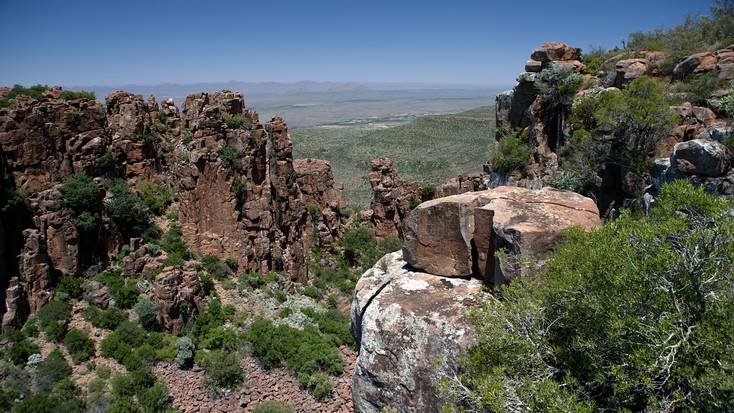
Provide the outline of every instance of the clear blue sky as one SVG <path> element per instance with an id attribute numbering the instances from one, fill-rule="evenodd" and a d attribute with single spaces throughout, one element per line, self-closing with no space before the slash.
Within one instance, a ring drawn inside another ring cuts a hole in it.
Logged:
<path id="1" fill-rule="evenodd" d="M 511 84 L 533 48 L 546 41 L 564 41 L 583 49 L 593 44 L 612 48 L 631 32 L 675 25 L 687 14 L 707 14 L 711 0 L 617 0 L 613 2 L 586 0 L 557 1 L 541 0 L 460 0 L 444 1 L 422 0 L 326 0 L 261 0 L 257 1 L 121 0 L 0 0 L 0 84 L 106 85 L 209 82 L 234 80 L 249 81 L 294 81 L 305 80 L 503 84 Z"/>

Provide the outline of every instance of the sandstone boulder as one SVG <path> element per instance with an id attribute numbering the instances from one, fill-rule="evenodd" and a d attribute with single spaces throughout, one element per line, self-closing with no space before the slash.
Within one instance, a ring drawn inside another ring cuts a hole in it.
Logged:
<path id="1" fill-rule="evenodd" d="M 625 59 L 617 62 L 615 66 L 615 75 L 613 83 L 613 86 L 620 88 L 633 80 L 649 73 L 651 69 L 650 61 L 646 59 Z"/>
<path id="2" fill-rule="evenodd" d="M 695 53 L 688 57 L 676 65 L 673 71 L 673 80 L 682 80 L 690 75 L 715 70 L 716 68 L 717 59 L 715 54 L 711 52 Z"/>
<path id="3" fill-rule="evenodd" d="M 152 291 L 153 295 L 153 301 L 159 304 L 163 327 L 173 334 L 180 334 L 186 322 L 201 311 L 204 297 L 203 290 L 195 271 L 185 270 L 171 267 L 167 267 L 155 278 Z"/>
<path id="4" fill-rule="evenodd" d="M 726 146 L 718 141 L 698 139 L 679 143 L 675 145 L 671 159 L 671 163 L 678 173 L 688 175 L 720 176 L 727 172 L 731 165 L 731 161 L 732 155 Z"/>
<path id="5" fill-rule="evenodd" d="M 392 160 L 388 158 L 380 158 L 370 161 L 371 171 L 368 176 L 372 191 L 371 208 L 373 212 L 372 221 L 375 227 L 375 235 L 379 238 L 390 236 L 402 236 L 402 223 L 407 217 L 411 207 L 421 197 L 421 184 L 417 182 L 412 182 L 405 180 L 399 176 Z"/>
<path id="6" fill-rule="evenodd" d="M 572 47 L 564 43 L 547 43 L 536 49 L 532 52 L 531 59 L 537 61 L 543 62 L 560 61 L 580 60 L 581 56 L 581 49 Z"/>
<path id="7" fill-rule="evenodd" d="M 350 324 L 353 334 L 360 343 L 360 350 L 352 381 L 354 411 L 362 413 L 377 413 L 389 408 L 402 412 L 441 412 L 442 400 L 437 387 L 441 379 L 454 377 L 457 370 L 457 357 L 475 343 L 474 332 L 467 316 L 467 309 L 478 305 L 474 298 L 481 289 L 481 281 L 473 279 L 446 278 L 409 270 L 400 251 L 387 255 L 360 278 L 355 289 Z"/>
<path id="8" fill-rule="evenodd" d="M 572 192 L 556 190 L 548 187 L 537 190 L 503 186 L 492 189 L 435 199 L 421 204 L 410 213 L 403 251 L 405 261 L 413 267 L 433 274 L 445 276 L 485 276 L 488 281 L 499 282 L 502 277 L 494 272 L 494 252 L 500 248 L 516 254 L 528 255 L 543 259 L 559 239 L 562 230 L 574 226 L 580 226 L 588 230 L 601 227 L 598 208 L 593 200 Z"/>

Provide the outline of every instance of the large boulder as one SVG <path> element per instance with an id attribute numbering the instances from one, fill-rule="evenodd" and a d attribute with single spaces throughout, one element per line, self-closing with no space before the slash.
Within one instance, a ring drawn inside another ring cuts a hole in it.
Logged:
<path id="1" fill-rule="evenodd" d="M 445 276 L 467 276 L 476 272 L 473 266 L 472 242 L 474 235 L 474 209 L 485 204 L 489 201 L 490 190 L 486 191 L 472 192 L 440 198 L 422 203 L 411 212 L 408 219 L 403 252 L 406 262 L 412 266 L 430 273 Z"/>
<path id="2" fill-rule="evenodd" d="M 673 71 L 673 80 L 682 80 L 690 75 L 715 70 L 717 62 L 717 58 L 715 54 L 711 52 L 704 52 L 691 55 L 676 65 Z"/>
<path id="3" fill-rule="evenodd" d="M 575 225 L 590 230 L 601 226 L 598 208 L 593 200 L 569 191 L 562 191 L 547 187 L 539 190 L 533 190 L 517 187 L 502 186 L 493 189 L 468 193 L 435 199 L 421 204 L 413 210 L 409 216 L 403 252 L 405 261 L 413 267 L 436 275 L 461 277 L 473 275 L 488 277 L 493 281 L 498 281 L 493 269 L 494 251 L 499 248 L 543 259 L 558 240 L 562 231 Z"/>
<path id="4" fill-rule="evenodd" d="M 375 413 L 391 409 L 401 412 L 440 412 L 443 401 L 437 387 L 442 379 L 456 374 L 457 357 L 475 343 L 473 328 L 467 317 L 467 309 L 478 305 L 475 298 L 481 287 L 481 281 L 474 279 L 446 278 L 409 270 L 402 258 L 402 252 L 387 255 L 361 277 L 356 286 L 350 323 L 353 334 L 360 343 L 360 350 L 353 376 L 352 389 L 355 412 Z"/>
<path id="5" fill-rule="evenodd" d="M 688 175 L 720 176 L 726 173 L 731 166 L 731 161 L 732 155 L 725 145 L 717 141 L 700 139 L 693 140 L 679 143 L 675 145 L 671 159 L 671 163 L 678 173 Z"/>
<path id="6" fill-rule="evenodd" d="M 620 88 L 635 79 L 647 74 L 651 71 L 651 63 L 646 59 L 642 59 L 638 58 L 636 59 L 627 59 L 618 61 L 615 66 L 615 73 L 612 86 Z"/>
<path id="7" fill-rule="evenodd" d="M 564 61 L 581 60 L 581 49 L 572 47 L 564 43 L 547 43 L 536 49 L 532 52 L 531 59 L 539 62 Z"/>

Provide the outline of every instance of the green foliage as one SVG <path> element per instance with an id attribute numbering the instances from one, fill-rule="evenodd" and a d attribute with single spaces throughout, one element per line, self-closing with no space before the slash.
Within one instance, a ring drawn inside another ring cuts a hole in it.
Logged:
<path id="1" fill-rule="evenodd" d="M 435 195 L 435 186 L 428 184 L 424 184 L 421 188 L 421 201 L 425 202 L 426 201 L 433 199 Z"/>
<path id="2" fill-rule="evenodd" d="M 392 236 L 381 240 L 377 240 L 374 235 L 374 231 L 368 225 L 362 225 L 357 227 L 348 229 L 345 233 L 340 244 L 344 251 L 344 256 L 348 263 L 352 265 L 360 265 L 365 271 L 374 265 L 380 258 L 386 254 L 400 249 L 402 245 L 401 241 L 396 237 Z"/>
<path id="3" fill-rule="evenodd" d="M 70 376 L 71 374 L 71 368 L 64 358 L 62 353 L 57 349 L 55 349 L 40 363 L 38 364 L 37 369 L 38 374 L 46 380 L 48 380 L 52 383 L 56 383 Z"/>
<path id="4" fill-rule="evenodd" d="M 596 75 L 601 70 L 607 71 L 613 68 L 613 63 L 610 65 L 609 63 L 612 57 L 622 54 L 623 52 L 617 48 L 606 50 L 601 47 L 592 47 L 589 51 L 583 54 L 582 59 L 583 62 L 586 66 L 586 72 L 592 75 Z"/>
<path id="5" fill-rule="evenodd" d="M 720 106 L 722 112 L 726 113 L 730 117 L 734 117 L 734 86 L 729 88 L 729 89 L 727 94 L 722 98 Z"/>
<path id="6" fill-rule="evenodd" d="M 99 203 L 99 189 L 96 183 L 84 172 L 78 172 L 64 179 L 61 189 L 64 199 L 65 205 L 73 209 L 77 212 L 87 211 L 91 211 L 96 209 Z"/>
<path id="7" fill-rule="evenodd" d="M 139 292 L 136 286 L 131 282 L 125 282 L 125 284 L 118 288 L 114 290 L 113 296 L 116 306 L 123 309 L 130 309 L 136 304 L 138 300 Z"/>
<path id="8" fill-rule="evenodd" d="M 106 203 L 105 208 L 107 213 L 121 232 L 129 236 L 134 236 L 142 234 L 150 225 L 150 214 L 148 209 L 138 196 L 130 192 L 126 183 L 122 180 L 118 179 L 108 186 L 108 190 L 112 193 L 111 199 Z"/>
<path id="9" fill-rule="evenodd" d="M 85 361 L 95 354 L 95 349 L 93 341 L 89 337 L 86 331 L 75 329 L 70 329 L 64 338 L 64 344 L 72 357 L 75 363 Z"/>
<path id="10" fill-rule="evenodd" d="M 189 365 L 193 362 L 195 346 L 192 340 L 188 337 L 184 336 L 179 338 L 176 342 L 176 355 L 175 360 L 179 367 L 185 367 Z"/>
<path id="11" fill-rule="evenodd" d="M 320 220 L 320 219 L 322 215 L 321 207 L 316 203 L 307 203 L 307 208 L 313 220 L 316 221 Z"/>
<path id="12" fill-rule="evenodd" d="M 582 81 L 582 76 L 574 72 L 572 65 L 554 63 L 548 69 L 544 70 L 536 77 L 535 86 L 538 92 L 538 96 L 544 101 L 549 103 L 554 106 L 566 105 L 570 105 L 575 94 L 581 85 Z"/>
<path id="13" fill-rule="evenodd" d="M 517 409 L 537 411 L 724 411 L 730 406 L 733 385 L 734 355 L 730 348 L 734 334 L 734 218 L 724 212 L 732 206 L 731 201 L 706 194 L 683 180 L 664 187 L 649 218 L 634 218 L 628 213 L 591 234 L 578 229 L 567 232 L 567 242 L 559 246 L 538 277 L 520 277 L 486 297 L 485 305 L 470 315 L 476 326 L 477 344 L 464 360 L 461 381 L 467 390 L 448 385 L 451 394 L 480 411 L 513 411 Z"/>
<path id="14" fill-rule="evenodd" d="M 238 177 L 240 176 L 235 176 L 232 186 L 232 192 L 237 200 L 243 200 L 246 192 L 246 186 L 243 181 Z"/>
<path id="15" fill-rule="evenodd" d="M 109 149 L 107 149 L 102 156 L 99 157 L 95 162 L 96 166 L 103 168 L 110 168 L 114 166 L 115 160 L 115 156 L 113 152 Z"/>
<path id="16" fill-rule="evenodd" d="M 71 308 L 69 304 L 60 300 L 52 300 L 47 303 L 36 313 L 35 318 L 41 328 L 45 329 L 51 322 L 57 321 L 65 324 L 70 319 L 71 313 Z"/>
<path id="17" fill-rule="evenodd" d="M 128 319 L 128 316 L 126 312 L 120 309 L 115 307 L 104 310 L 99 310 L 97 307 L 89 306 L 88 311 L 86 315 L 88 319 L 94 327 L 108 329 L 115 329 L 119 324 Z"/>
<path id="18" fill-rule="evenodd" d="M 524 169 L 529 162 L 530 150 L 527 139 L 523 134 L 517 133 L 508 133 L 501 138 L 490 157 L 490 162 L 492 166 L 493 170 L 503 173 L 509 173 Z"/>
<path id="19" fill-rule="evenodd" d="M 154 130 L 159 133 L 165 133 L 168 129 L 167 125 L 159 119 L 155 119 L 157 120 L 154 120 L 152 125 Z"/>
<path id="20" fill-rule="evenodd" d="M 341 342 L 339 336 L 335 334 L 322 334 L 320 330 L 321 326 L 310 325 L 301 330 L 283 324 L 275 326 L 270 320 L 256 319 L 252 324 L 246 338 L 252 345 L 252 353 L 268 368 L 275 368 L 285 364 L 288 369 L 298 380 L 301 385 L 322 397 L 330 391 L 330 386 L 327 392 L 323 378 L 329 379 L 323 374 L 337 375 L 342 373 L 344 366 L 340 355 L 338 346 Z M 325 325 L 324 330 L 330 328 Z"/>
<path id="21" fill-rule="evenodd" d="M 63 90 L 59 96 L 60 99 L 65 100 L 87 99 L 92 100 L 96 99 L 94 92 L 82 91 L 75 91 Z"/>
<path id="22" fill-rule="evenodd" d="M 158 320 L 160 308 L 158 304 L 154 303 L 148 299 L 144 298 L 138 301 L 134 306 L 134 310 L 138 317 L 140 323 L 146 330 L 155 330 L 160 327 L 159 320 Z"/>
<path id="23" fill-rule="evenodd" d="M 18 365 L 24 365 L 27 361 L 29 356 L 33 354 L 40 353 L 40 348 L 35 344 L 28 341 L 24 336 L 21 339 L 14 341 L 9 350 L 8 355 L 13 364 Z"/>
<path id="24" fill-rule="evenodd" d="M 218 153 L 221 160 L 230 166 L 234 168 L 238 166 L 240 161 L 242 154 L 239 150 L 232 146 L 228 145 L 220 149 Z"/>
<path id="25" fill-rule="evenodd" d="M 82 211 L 74 220 L 74 224 L 77 228 L 79 230 L 83 232 L 94 232 L 97 228 L 97 217 L 92 213 L 88 211 Z"/>
<path id="26" fill-rule="evenodd" d="M 15 101 L 18 96 L 29 96 L 34 99 L 39 100 L 42 98 L 42 94 L 47 90 L 48 90 L 48 86 L 39 84 L 26 88 L 20 85 L 16 84 L 0 101 L 0 107 L 10 107 Z"/>
<path id="27" fill-rule="evenodd" d="M 589 170 L 586 174 L 572 169 L 566 170 L 562 169 L 554 172 L 551 177 L 550 185 L 555 188 L 565 190 L 571 191 L 583 194 L 586 193 L 595 187 L 596 181 L 595 183 L 596 175 Z"/>
<path id="28" fill-rule="evenodd" d="M 233 114 L 235 115 L 224 114 L 223 119 L 228 128 L 233 129 L 250 129 L 252 125 L 248 119 L 242 114 Z"/>
<path id="29" fill-rule="evenodd" d="M 253 408 L 252 413 L 293 413 L 294 409 L 290 404 L 284 402 L 272 400 L 268 400 L 260 403 Z"/>
<path id="30" fill-rule="evenodd" d="M 698 74 L 685 82 L 677 83 L 676 85 L 676 91 L 684 93 L 686 95 L 686 99 L 695 105 L 706 105 L 706 100 L 710 98 L 714 92 L 726 86 L 727 82 L 725 80 L 719 79 L 717 71 L 715 71 L 699 74 Z"/>
<path id="31" fill-rule="evenodd" d="M 166 265 L 178 266 L 182 265 L 187 260 L 191 258 L 191 254 L 183 239 L 181 229 L 178 224 L 173 224 L 163 236 L 158 242 L 161 247 L 168 254 L 166 262 Z"/>
<path id="32" fill-rule="evenodd" d="M 624 90 L 620 92 L 612 90 L 589 96 L 581 100 L 578 105 L 574 105 L 572 121 L 575 126 L 582 126 L 585 130 L 602 132 L 612 131 L 626 142 L 629 149 L 638 152 L 645 154 L 652 150 L 659 139 L 666 136 L 672 129 L 676 122 L 676 118 L 670 111 L 671 101 L 667 94 L 667 85 L 643 76 L 630 82 Z"/>
<path id="33" fill-rule="evenodd" d="M 47 340 L 54 342 L 60 342 L 64 336 L 66 332 L 66 325 L 63 321 L 53 320 L 46 325 L 43 330 Z"/>
<path id="34" fill-rule="evenodd" d="M 231 389 L 235 388 L 238 384 L 244 380 L 244 374 L 239 363 L 239 358 L 234 354 L 218 350 L 209 353 L 202 363 L 205 370 L 205 378 L 208 385 L 213 388 L 222 388 Z"/>
<path id="35" fill-rule="evenodd" d="M 138 183 L 137 188 L 138 195 L 142 201 L 152 213 L 158 216 L 162 215 L 166 210 L 168 206 L 174 199 L 174 195 L 172 189 L 167 184 L 158 184 L 151 181 L 144 180 Z"/>
<path id="36" fill-rule="evenodd" d="M 193 134 L 191 130 L 187 128 L 183 128 L 181 132 L 181 142 L 184 144 L 188 144 L 192 142 L 193 138 Z"/>
<path id="37" fill-rule="evenodd" d="M 170 403 L 171 397 L 164 383 L 159 380 L 154 383 L 151 387 L 142 390 L 138 392 L 137 397 L 140 404 L 145 412 L 161 412 L 166 411 L 166 409 Z"/>
<path id="38" fill-rule="evenodd" d="M 207 255 L 201 258 L 201 263 L 204 269 L 209 275 L 215 279 L 223 279 L 227 277 L 232 273 L 232 269 L 227 265 L 219 259 L 219 257 L 212 255 Z"/>
<path id="39" fill-rule="evenodd" d="M 56 288 L 57 292 L 62 293 L 71 298 L 77 299 L 81 297 L 84 292 L 83 285 L 83 281 L 81 278 L 73 276 L 63 276 L 60 280 Z"/>

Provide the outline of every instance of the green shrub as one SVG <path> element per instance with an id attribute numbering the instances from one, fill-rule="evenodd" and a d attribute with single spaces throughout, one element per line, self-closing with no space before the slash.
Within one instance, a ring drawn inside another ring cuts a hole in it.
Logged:
<path id="1" fill-rule="evenodd" d="M 568 64 L 553 63 L 548 69 L 544 70 L 536 77 L 535 86 L 538 92 L 538 96 L 544 101 L 549 103 L 554 106 L 565 105 L 570 105 L 575 94 L 581 85 L 582 81 L 582 76 L 574 72 L 572 66 Z"/>
<path id="2" fill-rule="evenodd" d="M 188 144 L 192 142 L 193 138 L 193 134 L 191 130 L 187 128 L 183 128 L 181 132 L 181 142 L 185 144 Z"/>
<path id="3" fill-rule="evenodd" d="M 568 231 L 566 243 L 559 245 L 539 276 L 517 278 L 485 299 L 485 305 L 471 314 L 477 333 L 477 345 L 470 350 L 462 365 L 461 382 L 464 390 L 445 382 L 456 398 L 471 403 L 470 408 L 482 411 L 506 411 L 521 407 L 530 411 L 721 411 L 730 406 L 734 357 L 729 345 L 734 339 L 734 219 L 726 211 L 732 206 L 731 201 L 707 194 L 683 180 L 664 186 L 649 217 L 638 219 L 627 213 L 594 232 Z"/>
<path id="4" fill-rule="evenodd" d="M 211 276 L 215 279 L 223 279 L 230 275 L 232 271 L 230 267 L 223 262 L 216 256 L 211 255 L 207 255 L 201 258 L 201 263 L 203 267 L 207 272 Z"/>
<path id="5" fill-rule="evenodd" d="M 52 322 L 57 321 L 65 324 L 70 319 L 71 313 L 71 308 L 69 304 L 60 300 L 52 300 L 47 303 L 36 313 L 35 317 L 39 325 L 44 329 Z"/>
<path id="6" fill-rule="evenodd" d="M 220 149 L 218 153 L 221 160 L 233 168 L 239 165 L 240 158 L 242 154 L 239 150 L 232 146 L 227 145 Z"/>
<path id="7" fill-rule="evenodd" d="M 239 383 L 243 381 L 244 377 L 239 361 L 235 354 L 228 353 L 220 350 L 214 350 L 205 359 L 203 365 L 205 372 L 205 378 L 207 383 L 210 387 L 232 389 L 236 387 Z"/>
<path id="8" fill-rule="evenodd" d="M 68 207 L 78 212 L 95 210 L 99 203 L 99 188 L 95 182 L 84 172 L 78 172 L 64 179 L 61 189 L 61 193 L 63 194 L 64 204 Z"/>
<path id="9" fill-rule="evenodd" d="M 156 381 L 152 386 L 138 393 L 137 397 L 140 404 L 146 412 L 159 412 L 166 411 L 166 407 L 169 405 L 171 397 L 164 383 L 160 381 Z"/>
<path id="10" fill-rule="evenodd" d="M 18 365 L 24 365 L 28 361 L 28 357 L 34 354 L 40 353 L 40 348 L 36 345 L 23 338 L 23 339 L 13 342 L 8 353 L 8 355 L 13 364 Z"/>
<path id="11" fill-rule="evenodd" d="M 240 114 L 228 115 L 230 114 L 224 114 L 223 119 L 226 125 L 231 129 L 248 129 L 252 127 L 249 121 L 244 115 Z"/>
<path id="12" fill-rule="evenodd" d="M 164 234 L 161 240 L 157 241 L 158 243 L 168 255 L 166 265 L 172 265 L 174 266 L 181 265 L 192 256 L 191 255 L 189 250 L 183 239 L 181 228 L 178 224 L 173 224 Z"/>
<path id="13" fill-rule="evenodd" d="M 147 299 L 143 298 L 138 301 L 134 306 L 134 310 L 138 317 L 140 323 L 146 330 L 155 330 L 160 327 L 159 320 L 159 316 L 160 306 Z"/>
<path id="14" fill-rule="evenodd" d="M 97 307 L 89 306 L 89 310 L 88 319 L 94 327 L 107 329 L 111 330 L 115 328 L 124 321 L 128 320 L 128 315 L 125 311 L 115 307 L 100 311 Z"/>
<path id="15" fill-rule="evenodd" d="M 329 377 L 322 373 L 316 373 L 309 375 L 299 375 L 298 379 L 300 384 L 304 387 L 310 390 L 317 400 L 324 400 L 332 394 L 333 385 Z"/>
<path id="16" fill-rule="evenodd" d="M 550 186 L 559 189 L 571 191 L 583 194 L 586 193 L 595 187 L 596 183 L 596 175 L 589 171 L 586 173 L 579 172 L 574 170 L 565 170 L 561 169 L 556 171 L 551 175 Z"/>
<path id="17" fill-rule="evenodd" d="M 158 184 L 151 181 L 144 180 L 137 184 L 137 191 L 142 201 L 152 213 L 158 216 L 162 215 L 173 200 L 174 196 L 172 189 L 167 184 Z"/>
<path id="18" fill-rule="evenodd" d="M 495 149 L 491 155 L 490 160 L 493 170 L 506 174 L 516 171 L 523 170 L 529 162 L 530 153 L 530 149 L 523 135 L 516 133 L 509 133 L 502 137 L 496 145 Z"/>
<path id="19" fill-rule="evenodd" d="M 87 360 L 95 354 L 94 342 L 88 336 L 87 332 L 76 329 L 70 329 L 64 338 L 64 344 L 76 364 L 77 363 Z"/>
<path id="20" fill-rule="evenodd" d="M 113 152 L 109 149 L 107 149 L 102 156 L 101 156 L 95 161 L 95 165 L 101 168 L 111 168 L 115 163 L 115 156 Z"/>
<path id="21" fill-rule="evenodd" d="M 734 86 L 729 88 L 727 95 L 722 98 L 720 107 L 722 112 L 726 113 L 730 117 L 734 117 Z"/>
<path id="22" fill-rule="evenodd" d="M 92 100 L 96 100 L 96 96 L 95 96 L 94 92 L 82 91 L 75 91 L 63 90 L 59 96 L 60 99 L 65 100 L 70 100 L 83 99 L 81 98 Z"/>
<path id="23" fill-rule="evenodd" d="M 188 366 L 192 363 L 194 356 L 195 345 L 191 339 L 185 336 L 179 338 L 176 342 L 176 355 L 175 360 L 179 367 L 184 367 Z"/>
<path id="24" fill-rule="evenodd" d="M 20 85 L 15 85 L 4 97 L 0 99 L 0 107 L 8 107 L 12 105 L 15 101 L 18 96 L 29 96 L 36 100 L 40 100 L 44 92 L 48 90 L 48 86 L 39 84 L 26 88 Z"/>
<path id="25" fill-rule="evenodd" d="M 55 349 L 40 363 L 38 364 L 37 369 L 39 376 L 40 376 L 48 380 L 52 383 L 56 383 L 70 376 L 72 371 L 71 368 L 64 358 L 61 352 L 57 349 Z"/>
<path id="26" fill-rule="evenodd" d="M 138 302 L 139 292 L 136 286 L 132 283 L 124 283 L 126 284 L 118 288 L 114 292 L 113 297 L 115 301 L 115 305 L 120 308 L 125 309 L 130 309 Z"/>
<path id="27" fill-rule="evenodd" d="M 152 125 L 154 130 L 159 133 L 165 133 L 168 129 L 167 125 L 160 120 L 156 119 L 157 120 L 154 120 Z"/>
<path id="28" fill-rule="evenodd" d="M 686 94 L 686 99 L 695 105 L 706 105 L 706 100 L 711 97 L 713 93 L 726 85 L 726 81 L 719 78 L 717 71 L 713 71 L 696 75 L 692 78 L 683 83 L 678 83 L 676 86 L 677 90 Z"/>
<path id="29" fill-rule="evenodd" d="M 313 220 L 316 221 L 320 220 L 322 215 L 321 207 L 316 203 L 307 203 L 307 208 Z"/>
<path id="30" fill-rule="evenodd" d="M 426 201 L 433 199 L 435 195 L 435 186 L 428 184 L 424 184 L 421 188 L 421 201 L 425 202 Z"/>
<path id="31" fill-rule="evenodd" d="M 108 189 L 112 194 L 111 199 L 106 203 L 105 208 L 107 213 L 121 232 L 129 236 L 141 235 L 150 225 L 150 215 L 148 209 L 138 196 L 129 191 L 127 185 L 123 180 L 118 180 L 109 185 Z"/>
<path id="32" fill-rule="evenodd" d="M 240 176 L 235 176 L 232 186 L 232 192 L 237 200 L 241 200 L 243 199 L 246 192 L 246 186 L 243 181 L 238 177 Z"/>
<path id="33" fill-rule="evenodd" d="M 253 408 L 252 413 L 293 413 L 294 409 L 293 409 L 292 405 L 284 402 L 272 400 L 268 400 L 260 403 Z"/>
<path id="34" fill-rule="evenodd" d="M 47 340 L 54 342 L 60 342 L 63 338 L 66 332 L 66 323 L 61 321 L 53 320 L 45 326 L 43 330 Z"/>
<path id="35" fill-rule="evenodd" d="M 84 292 L 83 285 L 83 281 L 81 278 L 73 276 L 63 276 L 60 280 L 57 286 L 57 292 L 66 294 L 70 298 L 78 299 L 82 296 Z"/>
<path id="36" fill-rule="evenodd" d="M 97 217 L 92 213 L 88 211 L 82 211 L 74 220 L 74 224 L 77 228 L 79 230 L 83 232 L 94 232 L 97 228 Z"/>

